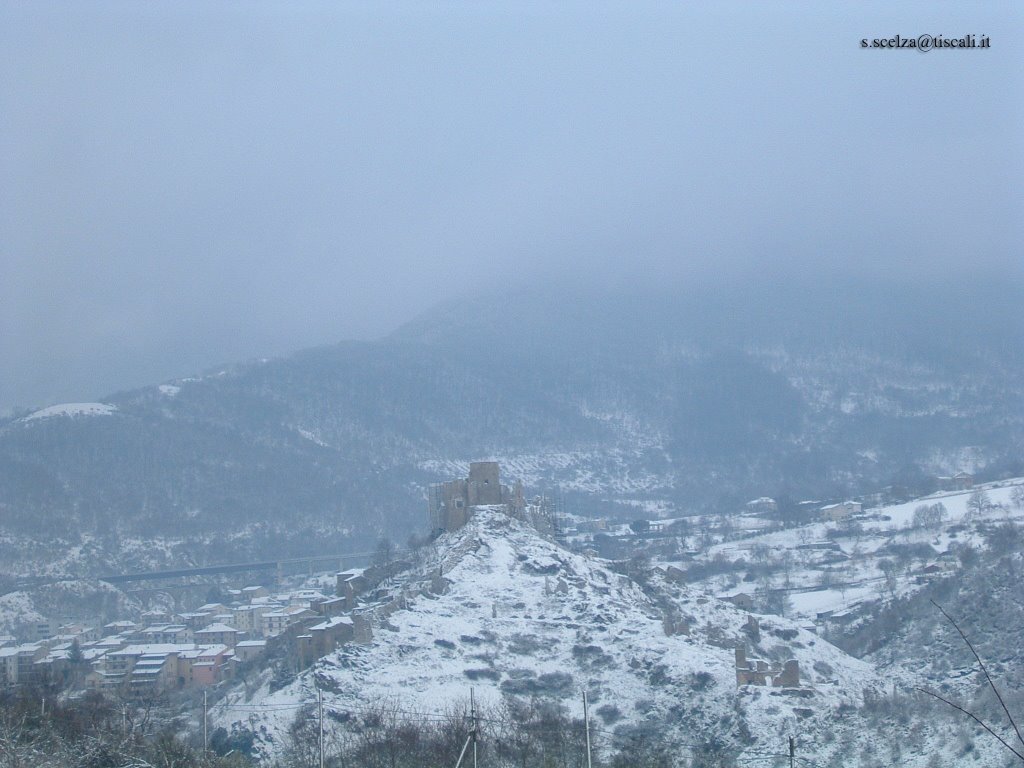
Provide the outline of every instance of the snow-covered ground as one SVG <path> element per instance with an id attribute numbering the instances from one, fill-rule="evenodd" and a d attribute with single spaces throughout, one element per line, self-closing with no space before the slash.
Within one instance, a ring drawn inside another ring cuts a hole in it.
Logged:
<path id="1" fill-rule="evenodd" d="M 608 569 L 602 561 L 567 552 L 500 511 L 483 509 L 464 528 L 442 538 L 419 570 L 394 589 L 395 596 L 406 594 L 405 607 L 374 621 L 374 640 L 367 645 L 347 644 L 290 684 L 271 693 L 268 683 L 248 694 L 240 688 L 228 695 L 213 714 L 216 723 L 264 727 L 278 746 L 300 706 L 316 699 L 315 686 L 323 688 L 329 713 L 360 712 L 372 703 L 401 697 L 404 708 L 435 713 L 468 697 L 471 687 L 481 704 L 497 704 L 503 696 L 541 695 L 557 699 L 579 715 L 583 689 L 609 730 L 658 722 L 688 740 L 739 732 L 741 719 L 760 744 L 775 744 L 794 731 L 811 732 L 824 728 L 840 706 L 855 707 L 866 689 L 883 685 L 868 665 L 849 656 L 785 618 L 762 617 L 756 641 L 746 633 L 748 614 L 689 587 L 655 581 L 647 592 L 628 578 Z M 792 657 L 799 661 L 803 694 L 786 696 L 783 688 L 736 685 L 734 648 L 744 644 L 752 657 L 779 662 Z M 447 582 L 447 589 L 417 594 L 440 564 Z M 665 631 L 668 615 L 688 631 Z M 678 717 L 680 702 L 687 702 L 687 718 Z"/>
<path id="2" fill-rule="evenodd" d="M 719 559 L 752 561 L 755 552 L 761 556 L 761 564 L 776 567 L 771 581 L 743 581 L 744 572 L 713 576 L 696 584 L 716 594 L 742 592 L 754 594 L 763 587 L 787 591 L 790 618 L 807 621 L 827 612 L 840 613 L 865 602 L 905 594 L 921 587 L 928 576 L 921 571 L 937 561 L 944 573 L 958 568 L 958 559 L 951 554 L 959 547 L 983 548 L 986 541 L 974 524 L 1024 520 L 1024 509 L 1015 506 L 1013 495 L 1016 488 L 1024 487 L 1024 478 L 1017 478 L 959 491 L 940 492 L 908 502 L 866 510 L 856 521 L 857 527 L 845 533 L 841 523 L 818 521 L 799 527 L 756 534 L 715 544 L 699 557 L 697 562 L 710 562 Z M 926 544 L 935 554 L 930 558 L 920 558 L 896 573 L 894 580 L 888 582 L 881 566 L 892 559 L 891 548 Z M 946 516 L 940 525 L 914 526 L 914 515 L 919 506 L 942 503 Z M 967 506 L 975 492 L 983 491 L 992 506 L 978 513 Z"/>

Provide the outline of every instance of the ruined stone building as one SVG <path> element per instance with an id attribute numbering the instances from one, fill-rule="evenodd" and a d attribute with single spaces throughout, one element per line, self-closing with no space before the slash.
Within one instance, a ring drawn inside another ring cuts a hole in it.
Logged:
<path id="1" fill-rule="evenodd" d="M 792 688 L 801 686 L 799 664 L 796 659 L 790 659 L 780 666 L 776 664 L 770 664 L 764 660 L 748 658 L 745 648 L 738 646 L 735 650 L 735 666 L 737 686 L 751 685 Z"/>
<path id="2" fill-rule="evenodd" d="M 454 531 L 464 525 L 472 515 L 473 508 L 480 506 L 504 506 L 509 515 L 521 520 L 527 518 L 527 506 L 523 499 L 522 484 L 518 481 L 511 487 L 500 484 L 500 465 L 496 462 L 472 462 L 469 467 L 469 476 L 464 479 L 458 479 L 431 486 L 428 495 L 428 504 L 432 530 Z"/>
<path id="3" fill-rule="evenodd" d="M 790 688 L 800 687 L 800 672 L 798 660 L 790 658 L 780 666 L 760 659 L 749 658 L 745 645 L 740 645 L 735 648 L 735 669 L 737 686 L 751 685 Z M 752 640 L 757 641 L 760 637 L 760 622 L 754 617 L 749 615 L 743 631 Z"/>

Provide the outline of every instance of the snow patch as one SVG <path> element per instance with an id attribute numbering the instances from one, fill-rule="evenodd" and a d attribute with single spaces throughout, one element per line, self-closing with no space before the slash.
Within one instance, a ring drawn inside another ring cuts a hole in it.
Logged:
<path id="1" fill-rule="evenodd" d="M 303 438 L 312 442 L 319 446 L 329 448 L 331 446 L 320 439 L 318 435 L 311 431 L 300 428 L 296 428 L 296 432 Z"/>
<path id="2" fill-rule="evenodd" d="M 94 402 L 84 403 L 67 403 L 54 405 L 37 411 L 21 419 L 24 422 L 53 417 L 64 416 L 76 417 L 81 416 L 96 416 L 111 415 L 117 411 L 116 406 L 104 403 Z"/>

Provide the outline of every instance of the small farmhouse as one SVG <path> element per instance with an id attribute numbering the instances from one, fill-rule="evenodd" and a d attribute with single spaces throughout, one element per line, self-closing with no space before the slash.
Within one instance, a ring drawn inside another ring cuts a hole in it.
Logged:
<path id="1" fill-rule="evenodd" d="M 839 503 L 825 506 L 820 509 L 820 513 L 823 519 L 835 522 L 847 520 L 853 516 L 861 514 L 862 508 L 861 503 L 853 501 L 846 501 Z"/>

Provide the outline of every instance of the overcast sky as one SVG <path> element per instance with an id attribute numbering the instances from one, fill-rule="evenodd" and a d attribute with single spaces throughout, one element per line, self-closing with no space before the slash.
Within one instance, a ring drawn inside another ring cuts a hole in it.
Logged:
<path id="1" fill-rule="evenodd" d="M 441 300 L 494 285 L 579 276 L 613 285 L 806 270 L 879 275 L 985 270 L 1021 274 L 1024 209 L 1024 6 L 1017 2 L 982 4 L 743 3 L 735 5 L 612 3 L 351 3 L 69 2 L 57 5 L 0 1 L 0 409 L 98 397 L 113 390 L 189 374 L 219 362 L 279 354 L 302 347 L 382 334 Z M 861 37 L 990 35 L 988 50 L 862 50 Z"/>

